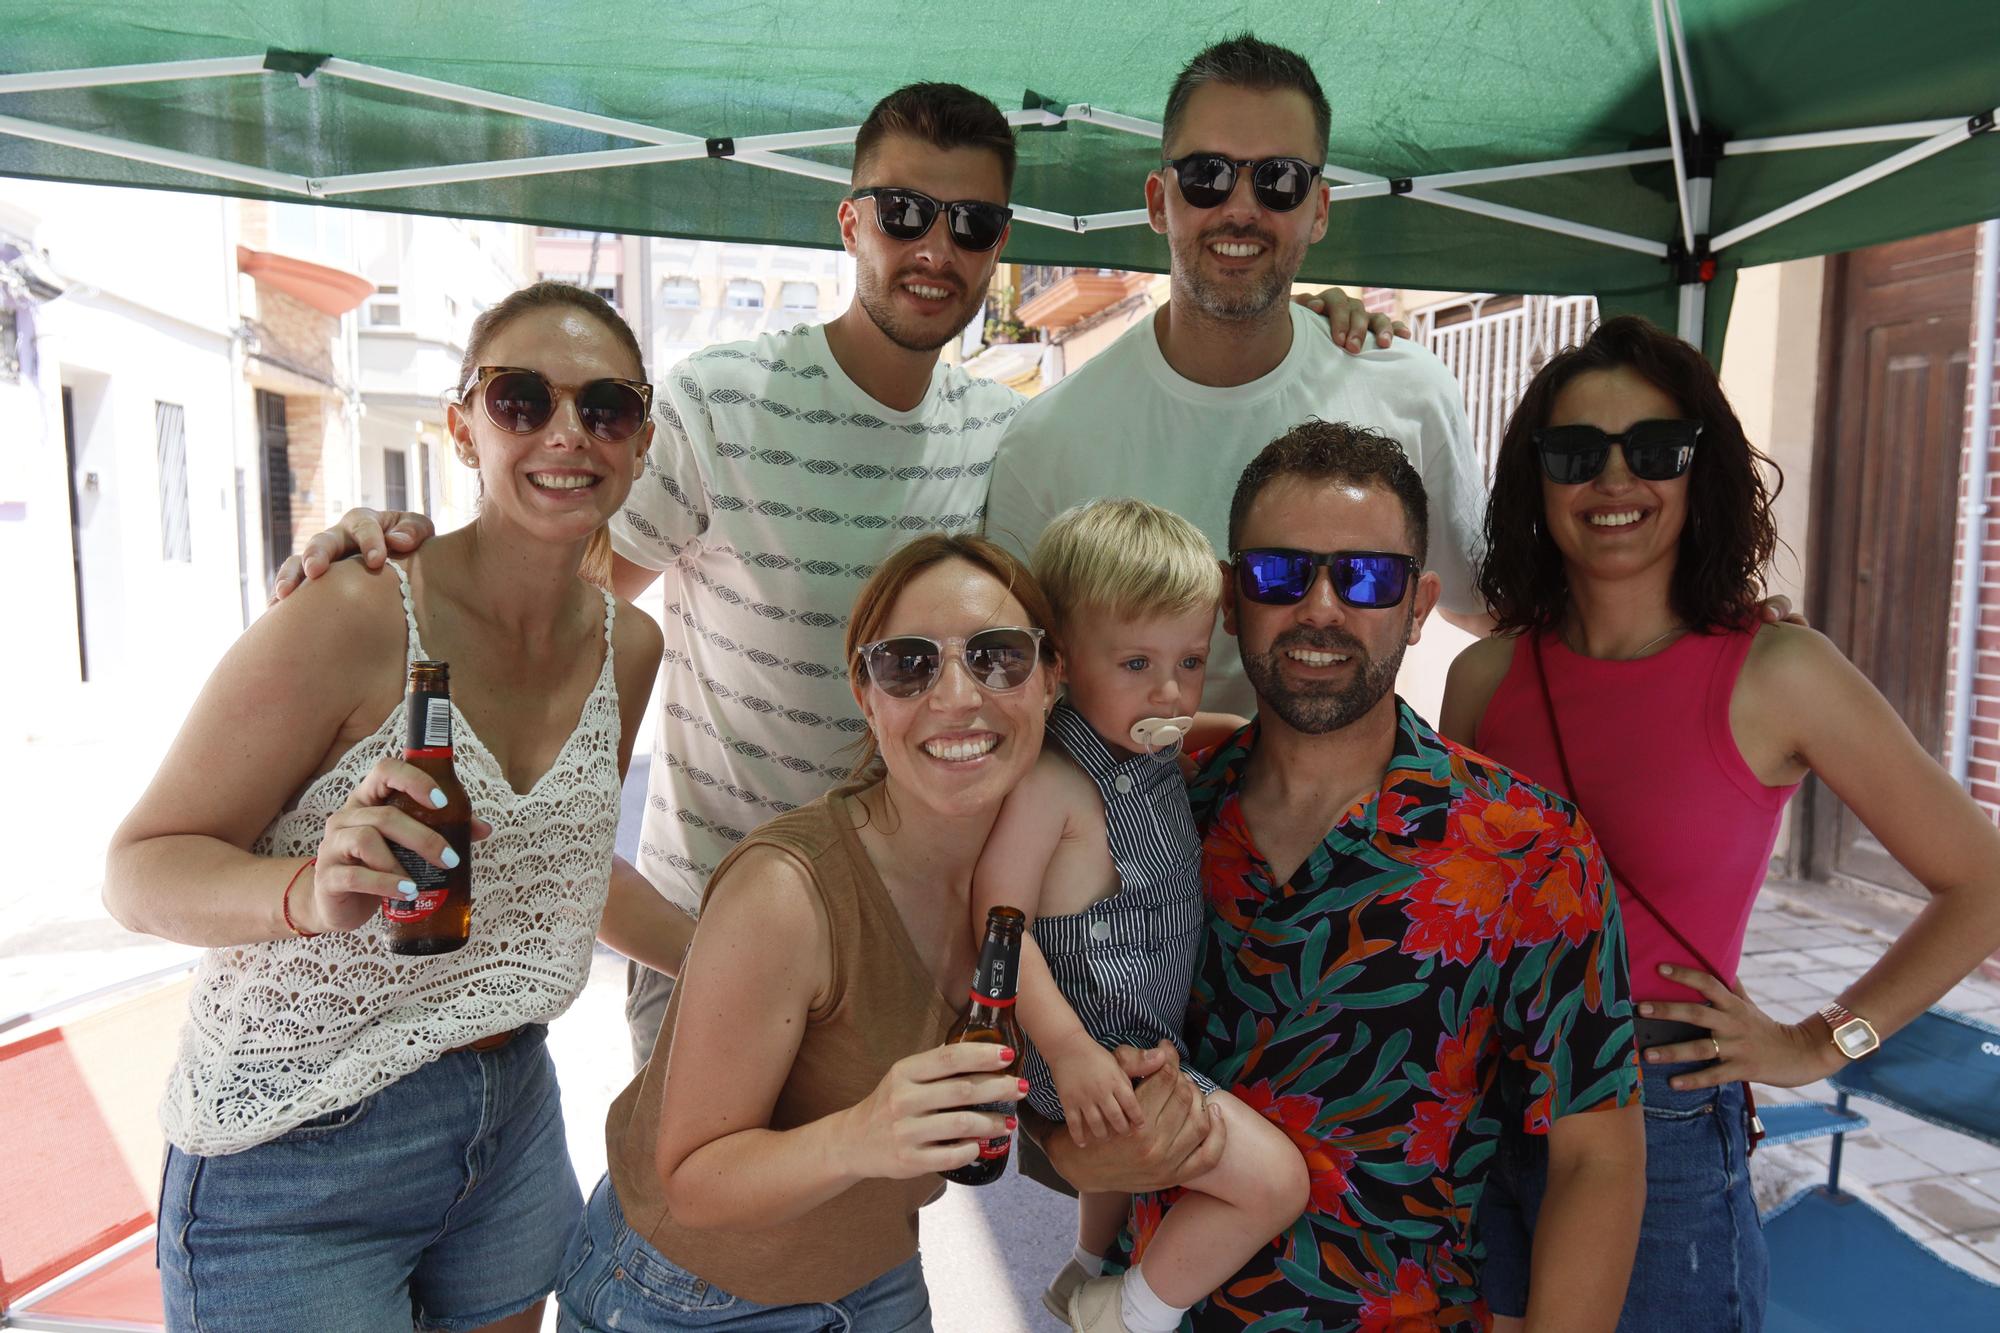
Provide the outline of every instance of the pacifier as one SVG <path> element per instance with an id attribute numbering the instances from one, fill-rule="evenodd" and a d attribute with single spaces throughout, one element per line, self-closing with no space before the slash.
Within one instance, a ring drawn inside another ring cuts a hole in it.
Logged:
<path id="1" fill-rule="evenodd" d="M 1193 727 L 1194 719 L 1191 715 L 1165 718 L 1156 717 L 1141 719 L 1132 726 L 1129 735 L 1135 744 L 1147 753 L 1158 754 L 1175 752 Z"/>

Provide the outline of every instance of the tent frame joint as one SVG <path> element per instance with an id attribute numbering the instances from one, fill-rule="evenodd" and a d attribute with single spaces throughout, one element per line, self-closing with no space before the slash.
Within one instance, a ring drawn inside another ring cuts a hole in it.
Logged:
<path id="1" fill-rule="evenodd" d="M 263 68 L 269 72 L 294 74 L 301 89 L 315 88 L 318 71 L 332 58 L 331 53 L 288 50 L 280 48 L 268 48 L 265 54 Z"/>
<path id="2" fill-rule="evenodd" d="M 723 136 L 705 139 L 706 155 L 712 159 L 721 159 L 735 156 L 737 151 L 734 137 Z"/>
<path id="3" fill-rule="evenodd" d="M 1691 179 L 1713 179 L 1718 165 L 1724 156 L 1729 139 L 1728 135 L 1711 121 L 1698 130 L 1683 116 L 1681 141 L 1685 173 Z"/>
<path id="4" fill-rule="evenodd" d="M 1968 137 L 1991 131 L 1995 128 L 1995 110 L 1987 109 L 1969 118 L 1966 124 L 1966 130 Z"/>
<path id="5" fill-rule="evenodd" d="M 1393 178 L 1389 183 L 1389 192 L 1391 196 L 1402 196 L 1411 194 L 1415 186 L 1414 178 L 1410 177 Z"/>
<path id="6" fill-rule="evenodd" d="M 1696 233 L 1693 251 L 1685 247 L 1677 234 L 1669 239 L 1664 261 L 1673 270 L 1675 283 L 1682 285 L 1697 284 L 1704 285 L 1712 282 L 1717 273 L 1717 262 L 1707 233 Z"/>

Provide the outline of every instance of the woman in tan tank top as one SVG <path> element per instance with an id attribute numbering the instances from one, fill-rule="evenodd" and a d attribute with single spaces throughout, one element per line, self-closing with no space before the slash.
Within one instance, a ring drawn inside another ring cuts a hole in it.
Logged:
<path id="1" fill-rule="evenodd" d="M 929 1330 L 931 1317 L 916 1252 L 916 1210 L 942 1188 L 936 1174 L 972 1162 L 979 1138 L 1007 1135 L 1014 1117 L 965 1108 L 1020 1100 L 1026 1085 L 1003 1072 L 1013 1053 L 991 1044 L 940 1045 L 962 1002 L 975 960 L 969 922 L 972 869 L 1004 798 L 1035 763 L 1055 688 L 1053 654 L 1042 640 L 1050 609 L 1024 565 L 980 537 L 927 535 L 896 551 L 860 592 L 845 638 L 851 682 L 868 731 L 856 781 L 759 827 L 715 872 L 652 1059 L 614 1104 L 607 1122 L 608 1168 L 570 1250 L 561 1297 L 562 1329 Z"/>

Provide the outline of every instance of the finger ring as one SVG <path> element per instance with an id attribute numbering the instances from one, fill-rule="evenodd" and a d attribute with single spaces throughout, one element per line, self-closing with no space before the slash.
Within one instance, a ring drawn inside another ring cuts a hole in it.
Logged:
<path id="1" fill-rule="evenodd" d="M 1722 1059 L 1722 1054 L 1718 1039 L 1711 1035 L 1711 1042 L 1714 1052 L 1713 1058 L 1718 1061 Z"/>

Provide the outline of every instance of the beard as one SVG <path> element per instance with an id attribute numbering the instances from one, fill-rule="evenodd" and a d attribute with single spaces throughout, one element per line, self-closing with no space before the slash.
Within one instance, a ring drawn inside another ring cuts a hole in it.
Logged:
<path id="1" fill-rule="evenodd" d="M 1246 674 L 1262 709 L 1267 708 L 1295 731 L 1309 735 L 1323 735 L 1345 728 L 1370 712 L 1393 688 L 1406 648 L 1414 612 L 1410 613 L 1392 654 L 1377 661 L 1355 637 L 1340 630 L 1297 627 L 1278 636 L 1265 653 L 1242 655 Z M 1302 648 L 1348 655 L 1355 668 L 1347 682 L 1318 681 L 1296 686 L 1286 683 L 1282 673 L 1285 649 Z"/>
<path id="2" fill-rule="evenodd" d="M 903 277 L 914 277 L 937 286 L 965 288 L 957 274 L 932 275 L 905 271 L 887 275 L 863 265 L 856 265 L 856 299 L 869 318 L 890 341 L 903 349 L 915 352 L 935 352 L 957 337 L 987 298 L 984 285 L 976 291 L 964 289 L 956 306 L 944 315 L 928 320 L 914 319 L 896 310 L 894 293 Z"/>
<path id="3" fill-rule="evenodd" d="M 1302 263 L 1306 246 L 1303 239 L 1283 250 L 1274 234 L 1252 227 L 1218 227 L 1202 231 L 1193 238 L 1171 243 L 1175 287 L 1203 314 L 1216 321 L 1243 322 L 1260 319 L 1289 297 L 1291 285 Z M 1203 271 L 1209 245 L 1220 240 L 1242 240 L 1264 245 L 1268 266 L 1262 270 L 1218 277 Z"/>

